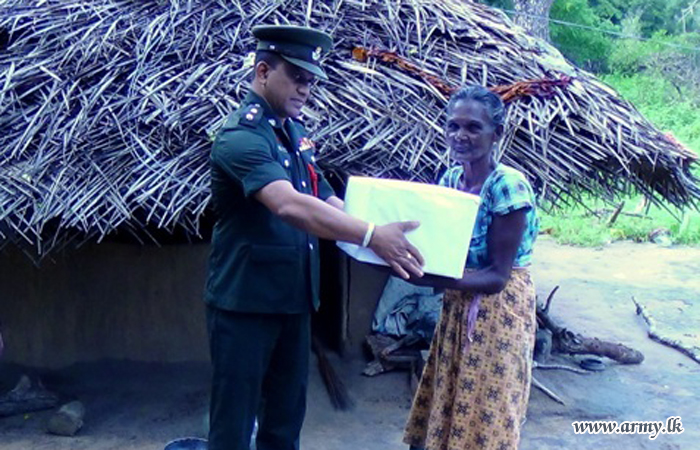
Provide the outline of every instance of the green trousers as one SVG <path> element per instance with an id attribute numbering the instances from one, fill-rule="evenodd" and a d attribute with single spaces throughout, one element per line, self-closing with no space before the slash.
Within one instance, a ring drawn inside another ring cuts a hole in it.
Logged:
<path id="1" fill-rule="evenodd" d="M 298 450 L 300 433 L 305 413 L 310 347 L 310 314 L 256 314 L 231 312 L 207 306 L 207 321 L 213 369 L 210 414 L 209 450 L 248 450 L 255 418 L 258 417 L 259 427 L 256 442 L 257 450 Z"/>

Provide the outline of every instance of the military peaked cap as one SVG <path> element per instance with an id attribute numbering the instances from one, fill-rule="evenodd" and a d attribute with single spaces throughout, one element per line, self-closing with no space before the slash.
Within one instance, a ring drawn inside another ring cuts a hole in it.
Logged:
<path id="1" fill-rule="evenodd" d="M 325 80 L 329 79 L 319 64 L 321 55 L 332 48 L 332 38 L 327 33 L 306 27 L 289 26 L 265 25 L 253 27 L 253 34 L 258 40 L 257 50 L 264 50 L 277 53 L 288 62 L 304 69 Z"/>

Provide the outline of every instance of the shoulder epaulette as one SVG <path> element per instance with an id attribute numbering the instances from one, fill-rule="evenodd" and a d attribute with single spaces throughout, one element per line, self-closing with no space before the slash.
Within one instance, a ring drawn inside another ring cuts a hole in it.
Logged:
<path id="1" fill-rule="evenodd" d="M 263 108 L 258 104 L 248 104 L 240 113 L 238 124 L 253 127 L 257 127 L 263 116 Z"/>

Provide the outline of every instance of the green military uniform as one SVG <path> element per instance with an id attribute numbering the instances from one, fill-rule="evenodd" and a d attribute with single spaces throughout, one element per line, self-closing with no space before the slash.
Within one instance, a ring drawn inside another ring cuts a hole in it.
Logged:
<path id="1" fill-rule="evenodd" d="M 246 97 L 240 109 L 231 116 L 218 135 L 211 154 L 211 185 L 217 221 L 214 231 L 209 281 L 206 300 L 208 304 L 225 310 L 254 313 L 302 313 L 318 307 L 319 264 L 317 238 L 283 221 L 253 197 L 257 191 L 273 181 L 288 180 L 298 192 L 313 195 L 317 185 L 317 195 L 322 201 L 335 194 L 317 167 L 313 148 L 302 125 L 290 119 L 281 124 L 264 99 L 251 91 Z"/>
<path id="2" fill-rule="evenodd" d="M 298 448 L 298 439 L 304 415 L 309 356 L 310 312 L 318 307 L 319 259 L 317 238 L 283 221 L 255 199 L 255 194 L 269 183 L 280 180 L 289 181 L 297 191 L 325 200 L 334 194 L 316 164 L 313 146 L 301 124 L 293 119 L 280 120 L 264 98 L 251 91 L 219 132 L 211 152 L 211 187 L 216 217 L 205 298 L 212 359 L 214 368 L 210 417 L 211 426 L 209 449 L 214 450 L 247 449 L 255 417 L 263 396 L 270 407 L 262 410 L 257 441 L 258 450 L 290 450 Z M 257 49 L 277 52 L 288 62 L 325 77 L 318 64 L 319 51 L 330 48 L 330 37 L 317 31 L 295 27 L 259 27 L 253 31 L 260 41 Z"/>

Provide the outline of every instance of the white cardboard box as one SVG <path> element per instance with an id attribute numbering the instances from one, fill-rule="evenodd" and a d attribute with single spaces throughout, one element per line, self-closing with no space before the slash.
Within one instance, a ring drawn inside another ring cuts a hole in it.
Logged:
<path id="1" fill-rule="evenodd" d="M 424 272 L 454 278 L 461 278 L 463 271 L 480 201 L 480 197 L 446 187 L 422 183 L 364 177 L 350 177 L 345 198 L 345 211 L 352 216 L 380 225 L 400 221 L 418 220 L 421 224 L 419 228 L 406 234 L 409 241 L 418 248 L 425 260 Z M 338 242 L 338 246 L 350 256 L 362 262 L 387 265 L 384 261 L 368 248 L 344 242 Z"/>

